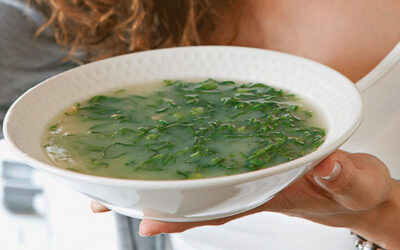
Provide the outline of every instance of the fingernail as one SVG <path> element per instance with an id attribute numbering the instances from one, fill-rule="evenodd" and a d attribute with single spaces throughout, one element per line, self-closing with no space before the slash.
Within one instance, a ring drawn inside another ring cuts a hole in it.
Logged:
<path id="1" fill-rule="evenodd" d="M 149 233 L 139 231 L 139 235 L 142 237 L 147 237 L 151 236 L 151 234 L 147 234 Z"/>
<path id="2" fill-rule="evenodd" d="M 139 226 L 139 230 L 138 234 L 142 237 L 147 237 L 151 235 L 149 233 L 144 226 L 142 226 L 142 222 Z"/>
<path id="3" fill-rule="evenodd" d="M 147 230 L 146 227 L 141 226 L 140 225 L 138 234 L 142 237 L 146 237 L 155 236 L 159 234 L 155 234 L 150 231 Z"/>
<path id="4" fill-rule="evenodd" d="M 321 178 L 328 181 L 332 181 L 336 179 L 340 174 L 341 170 L 341 165 L 337 162 L 335 162 L 334 166 L 330 173 L 329 174 L 325 176 L 324 176 L 319 177 Z"/>
<path id="5" fill-rule="evenodd" d="M 91 208 L 94 213 L 99 213 L 105 211 L 105 207 L 99 202 L 95 201 L 91 203 Z"/>
<path id="6" fill-rule="evenodd" d="M 140 230 L 138 234 L 142 237 L 146 237 L 155 236 L 159 234 L 155 234 L 148 232 L 143 232 Z"/>
<path id="7" fill-rule="evenodd" d="M 145 230 L 141 227 L 140 226 L 138 234 L 142 237 L 146 237 L 150 236 L 149 232 L 145 232 L 147 231 Z"/>

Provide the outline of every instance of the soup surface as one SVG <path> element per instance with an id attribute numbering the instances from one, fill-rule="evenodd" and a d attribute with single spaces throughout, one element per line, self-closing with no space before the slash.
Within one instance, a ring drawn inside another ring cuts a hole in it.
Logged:
<path id="1" fill-rule="evenodd" d="M 144 85 L 95 96 L 84 102 L 76 104 L 56 119 L 50 126 L 44 137 L 44 150 L 56 166 L 83 173 L 102 176 L 135 179 L 186 179 L 222 176 L 257 170 L 296 159 L 315 150 L 324 142 L 325 130 L 320 128 L 312 110 L 294 95 L 260 83 L 252 83 L 238 84 L 232 81 L 220 81 L 209 79 L 201 82 L 167 81 L 156 84 Z"/>

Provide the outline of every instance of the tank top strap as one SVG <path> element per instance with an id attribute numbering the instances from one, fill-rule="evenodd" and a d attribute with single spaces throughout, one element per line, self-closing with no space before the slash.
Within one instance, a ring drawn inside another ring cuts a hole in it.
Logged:
<path id="1" fill-rule="evenodd" d="M 396 46 L 391 50 L 377 66 L 361 79 L 356 83 L 356 87 L 362 92 L 369 88 L 371 86 L 375 83 L 387 72 L 400 60 L 400 42 L 398 42 Z"/>

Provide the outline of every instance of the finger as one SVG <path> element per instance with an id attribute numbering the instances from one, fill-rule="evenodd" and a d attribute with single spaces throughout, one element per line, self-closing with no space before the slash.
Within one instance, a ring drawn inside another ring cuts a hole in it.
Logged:
<path id="1" fill-rule="evenodd" d="M 110 209 L 109 209 L 99 202 L 94 200 L 92 200 L 90 205 L 91 209 L 94 213 L 100 213 L 110 211 Z"/>
<path id="2" fill-rule="evenodd" d="M 276 196 L 263 205 L 264 210 L 267 211 L 283 213 L 287 215 L 300 217 L 335 213 L 346 210 L 343 206 L 337 203 L 332 197 L 332 195 L 318 185 L 313 179 L 312 170 L 275 195 Z"/>
<path id="3" fill-rule="evenodd" d="M 381 202 L 385 197 L 385 193 L 389 193 L 390 186 L 386 183 L 390 178 L 387 170 L 383 163 L 371 155 L 363 154 L 352 155 L 342 151 L 337 151 L 322 162 L 313 170 L 313 174 L 315 182 L 332 195 L 333 199 L 340 203 L 345 207 L 352 210 L 363 210 L 372 208 Z"/>
<path id="4" fill-rule="evenodd" d="M 161 233 L 176 233 L 185 231 L 192 228 L 209 225 L 221 225 L 227 222 L 229 218 L 225 218 L 221 219 L 208 221 L 192 222 L 167 222 L 152 220 L 144 219 L 140 224 L 139 235 L 144 236 L 153 236 L 157 235 Z"/>
<path id="5" fill-rule="evenodd" d="M 232 220 L 251 214 L 259 212 L 263 210 L 262 206 L 258 207 L 240 214 L 223 218 L 211 220 L 194 222 L 167 222 L 145 219 L 144 218 L 140 224 L 139 235 L 147 237 L 148 236 L 154 236 L 163 233 L 176 233 L 185 231 L 192 228 L 203 226 L 215 226 L 224 224 Z"/>

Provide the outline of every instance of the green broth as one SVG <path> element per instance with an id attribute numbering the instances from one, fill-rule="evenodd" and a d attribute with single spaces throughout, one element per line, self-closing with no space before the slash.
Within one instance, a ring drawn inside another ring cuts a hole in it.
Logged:
<path id="1" fill-rule="evenodd" d="M 163 84 L 145 85 L 125 90 L 120 90 L 96 96 L 80 104 L 75 105 L 52 122 L 44 136 L 44 150 L 56 166 L 83 173 L 101 176 L 134 179 L 187 179 L 223 176 L 257 170 L 296 159 L 317 149 L 324 142 L 325 132 L 313 116 L 315 112 L 296 96 L 260 83 L 238 84 L 232 81 L 220 81 L 209 79 L 201 82 L 164 81 Z"/>

